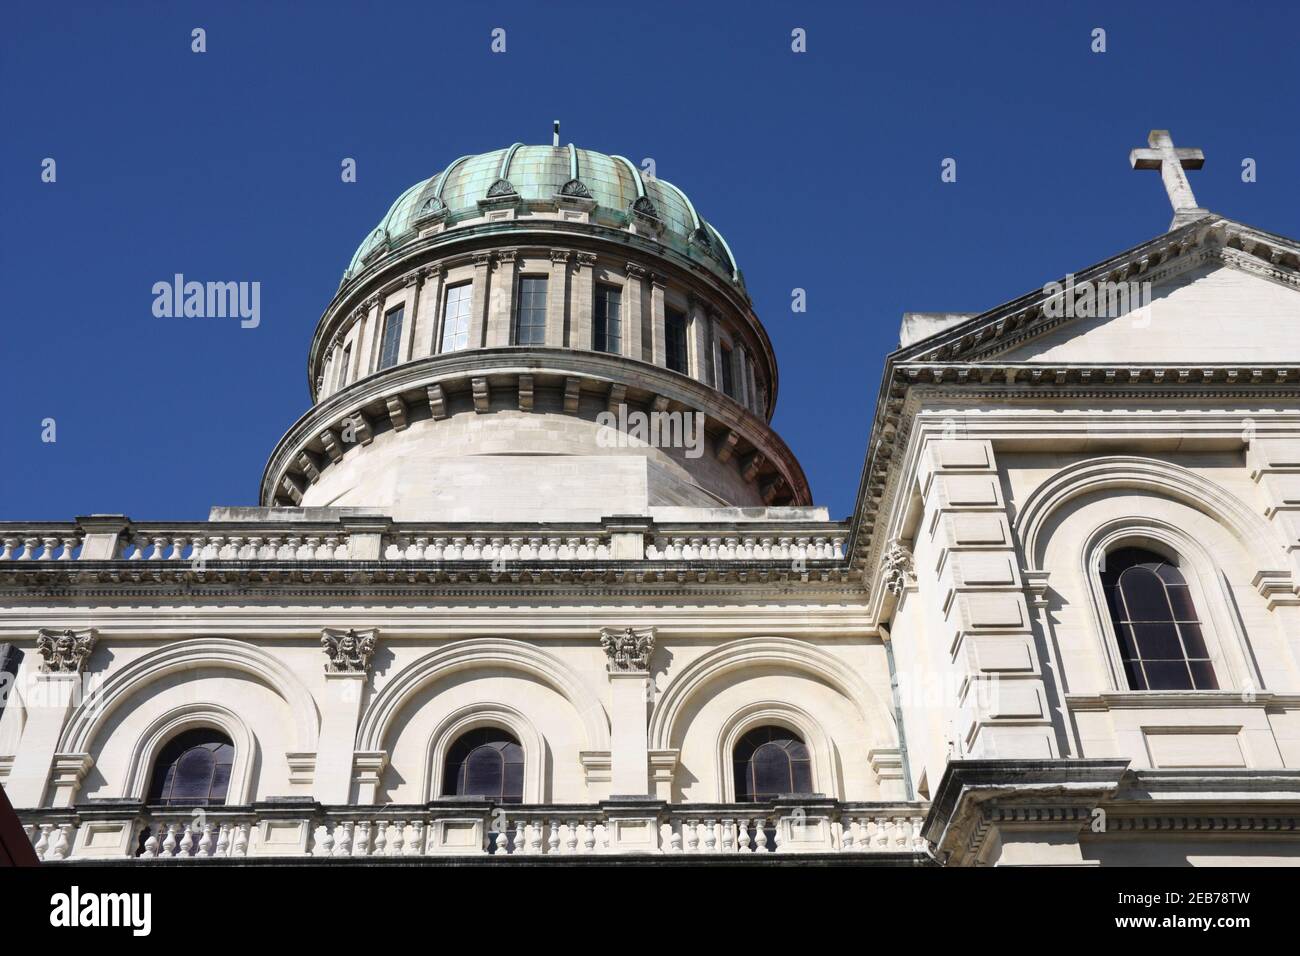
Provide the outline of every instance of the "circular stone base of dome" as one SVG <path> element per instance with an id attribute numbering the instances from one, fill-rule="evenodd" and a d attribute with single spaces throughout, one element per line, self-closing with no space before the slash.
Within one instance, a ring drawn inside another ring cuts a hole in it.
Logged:
<path id="1" fill-rule="evenodd" d="M 649 507 L 758 507 L 764 505 L 758 489 L 701 447 L 693 458 L 691 448 L 659 448 L 641 443 L 594 421 L 556 413 L 522 413 L 504 410 L 486 416 L 466 411 L 446 419 L 420 421 L 401 431 L 386 431 L 327 470 L 303 493 L 302 507 L 373 507 L 399 521 L 597 521 L 610 515 L 647 515 Z"/>

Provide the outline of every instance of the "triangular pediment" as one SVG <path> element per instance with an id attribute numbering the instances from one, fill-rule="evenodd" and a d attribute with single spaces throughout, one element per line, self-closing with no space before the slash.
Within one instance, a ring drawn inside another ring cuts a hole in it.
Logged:
<path id="1" fill-rule="evenodd" d="M 1026 295 L 910 344 L 899 357 L 906 362 L 989 362 L 1104 365 L 1130 363 L 1260 363 L 1300 361 L 1300 243 L 1212 215 L 1048 284 Z"/>

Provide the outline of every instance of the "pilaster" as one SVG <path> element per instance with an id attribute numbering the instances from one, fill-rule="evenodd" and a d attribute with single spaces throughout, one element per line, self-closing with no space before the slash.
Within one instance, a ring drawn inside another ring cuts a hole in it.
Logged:
<path id="1" fill-rule="evenodd" d="M 1289 564 L 1288 568 L 1296 578 L 1300 580 L 1300 438 L 1272 439 L 1253 438 L 1247 450 L 1246 461 L 1251 479 L 1259 486 L 1263 503 L 1263 513 L 1283 541 Z M 1273 568 L 1264 568 L 1260 571 L 1278 570 Z"/>
<path id="2" fill-rule="evenodd" d="M 628 263 L 625 268 L 627 278 L 626 287 L 626 303 L 624 309 L 626 321 L 623 338 L 623 354 L 635 359 L 641 359 L 643 355 L 642 334 L 644 287 L 645 280 L 648 274 L 645 269 L 633 263 Z"/>
<path id="3" fill-rule="evenodd" d="M 517 286 L 516 277 L 516 254 L 514 250 L 505 250 L 497 253 L 497 263 L 491 274 L 489 282 L 489 315 L 486 339 L 488 347 L 503 347 L 511 344 Z"/>
<path id="4" fill-rule="evenodd" d="M 916 571 L 930 580 L 944 619 L 943 646 L 934 650 L 951 661 L 957 685 L 944 691 L 954 695 L 954 757 L 1047 758 L 1059 756 L 1047 696 L 992 445 L 988 440 L 931 440 L 924 449 L 917 478 L 925 509 L 922 530 L 930 536 L 933 565 Z"/>
<path id="5" fill-rule="evenodd" d="M 600 642 L 607 655 L 611 697 L 611 794 L 617 796 L 647 797 L 652 793 L 649 773 L 648 716 L 651 685 L 649 659 L 654 647 L 654 633 L 652 628 L 606 628 L 601 631 Z"/>
<path id="6" fill-rule="evenodd" d="M 646 360 L 661 367 L 667 367 L 665 334 L 666 316 L 665 293 L 665 277 L 658 274 L 651 274 L 650 325 L 650 354 L 646 356 Z"/>
<path id="7" fill-rule="evenodd" d="M 55 768 L 57 747 L 67 718 L 78 699 L 81 677 L 79 672 L 43 671 L 34 674 L 25 699 L 27 719 L 13 765 L 5 782 L 5 791 L 12 805 L 18 809 L 41 807 Z M 75 784 L 70 789 L 68 777 L 61 770 L 58 791 L 62 806 L 70 806 L 75 798 Z"/>
<path id="8" fill-rule="evenodd" d="M 576 256 L 572 286 L 572 301 L 570 307 L 570 324 L 567 345 L 571 349 L 588 350 L 592 347 L 593 327 L 594 291 L 593 287 L 594 269 L 597 257 L 593 254 L 579 252 Z"/>
<path id="9" fill-rule="evenodd" d="M 370 662 L 378 642 L 378 632 L 373 629 L 364 631 L 325 629 L 320 642 L 326 653 L 324 698 L 322 702 L 321 723 L 313 784 L 313 796 L 318 802 L 329 805 L 353 803 L 354 749 L 360 710 L 370 672 Z"/>
<path id="10" fill-rule="evenodd" d="M 467 348 L 482 348 L 486 342 L 487 321 L 489 302 L 489 285 L 492 253 L 481 252 L 473 254 L 474 268 L 471 287 L 471 310 L 468 343 Z"/>
<path id="11" fill-rule="evenodd" d="M 568 281 L 568 264 L 573 256 L 572 252 L 565 250 L 552 250 L 550 254 L 551 261 L 547 292 L 547 303 L 545 345 L 552 347 L 564 347 L 565 313 L 569 298 Z"/>

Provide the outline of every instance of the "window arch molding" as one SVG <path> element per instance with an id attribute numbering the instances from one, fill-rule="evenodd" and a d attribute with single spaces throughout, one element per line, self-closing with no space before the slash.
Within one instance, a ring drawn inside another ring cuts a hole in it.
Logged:
<path id="1" fill-rule="evenodd" d="M 211 703 L 195 703 L 166 713 L 153 721 L 137 739 L 132 750 L 124 796 L 144 801 L 155 765 L 164 747 L 181 733 L 190 730 L 209 728 L 220 731 L 231 740 L 235 751 L 225 805 L 245 805 L 252 799 L 252 776 L 257 751 L 255 736 L 236 712 L 219 704 Z"/>
<path id="2" fill-rule="evenodd" d="M 171 644 L 146 654 L 129 664 L 87 695 L 69 717 L 59 742 L 59 753 L 87 753 L 110 717 L 119 707 L 133 704 L 136 695 L 167 676 L 204 667 L 235 670 L 249 675 L 277 693 L 290 709 L 298 752 L 315 753 L 318 748 L 320 717 L 313 698 L 301 680 L 282 662 L 266 651 L 246 642 L 219 638 L 201 638 Z"/>
<path id="3" fill-rule="evenodd" d="M 523 713 L 508 705 L 490 702 L 479 702 L 462 707 L 443 718 L 431 733 L 428 749 L 428 766 L 424 778 L 423 802 L 440 799 L 443 793 L 446 762 L 451 747 L 465 734 L 478 729 L 491 728 L 509 733 L 519 742 L 524 754 L 523 804 L 545 803 L 546 755 L 544 740 L 533 724 Z"/>
<path id="4" fill-rule="evenodd" d="M 684 667 L 658 696 L 651 714 L 649 728 L 650 748 L 655 751 L 676 749 L 690 721 L 689 706 L 718 677 L 749 667 L 760 665 L 783 667 L 821 680 L 843 695 L 863 720 L 868 734 L 867 749 L 897 747 L 897 729 L 892 712 L 854 670 L 821 649 L 805 641 L 782 637 L 740 638 L 715 648 Z"/>
<path id="5" fill-rule="evenodd" d="M 737 795 L 733 755 L 741 739 L 750 731 L 766 726 L 780 727 L 791 731 L 801 739 L 811 754 L 812 791 L 839 799 L 843 792 L 841 776 L 833 747 L 821 724 L 806 710 L 784 701 L 766 700 L 751 703 L 734 712 L 723 724 L 718 739 L 715 764 L 718 787 L 717 800 L 722 803 L 736 803 Z"/>
<path id="6" fill-rule="evenodd" d="M 1090 534 L 1081 552 L 1083 574 L 1088 586 L 1095 632 L 1099 637 L 1112 691 L 1143 693 L 1129 690 L 1119 649 L 1120 645 L 1102 588 L 1101 568 L 1105 555 L 1123 547 L 1143 548 L 1164 558 L 1182 571 L 1196 610 L 1221 690 L 1240 690 L 1249 685 L 1259 691 L 1264 688 L 1231 594 L 1216 561 L 1202 544 L 1172 524 L 1154 518 L 1135 516 L 1108 521 Z M 1217 693 L 1213 691 L 1188 691 L 1180 693 Z"/>
<path id="7" fill-rule="evenodd" d="M 1257 560 L 1264 560 L 1265 555 L 1273 554 L 1277 561 L 1269 570 L 1286 567 L 1285 553 L 1275 531 L 1258 515 L 1218 484 L 1190 470 L 1168 462 L 1133 456 L 1109 456 L 1077 462 L 1062 469 L 1029 494 L 1014 523 L 1029 570 L 1042 570 L 1045 550 L 1051 535 L 1051 519 L 1065 505 L 1082 495 L 1095 491 L 1146 492 L 1177 502 L 1201 512 L 1222 525 Z"/>

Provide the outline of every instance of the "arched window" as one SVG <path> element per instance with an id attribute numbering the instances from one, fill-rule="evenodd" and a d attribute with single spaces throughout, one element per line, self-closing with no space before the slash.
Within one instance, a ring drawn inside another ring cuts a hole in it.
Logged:
<path id="1" fill-rule="evenodd" d="M 1130 690 L 1211 690 L 1219 688 L 1188 585 L 1179 569 L 1163 556 L 1141 548 L 1125 547 L 1107 553 L 1101 578 Z"/>
<path id="2" fill-rule="evenodd" d="M 456 740 L 449 750 L 446 758 L 443 780 L 443 796 L 486 796 L 504 803 L 522 803 L 524 758 L 522 747 L 513 736 L 496 728 L 481 728 L 466 733 Z"/>
<path id="3" fill-rule="evenodd" d="M 783 795 L 812 792 L 811 757 L 807 746 L 795 733 L 783 727 L 765 726 L 748 731 L 735 746 L 734 757 L 736 801 L 741 802 L 753 802 L 771 799 Z"/>
<path id="4" fill-rule="evenodd" d="M 235 752 L 232 741 L 221 732 L 211 728 L 200 728 L 181 733 L 164 746 L 155 762 L 147 799 L 152 804 L 195 806 L 225 804 Z"/>

